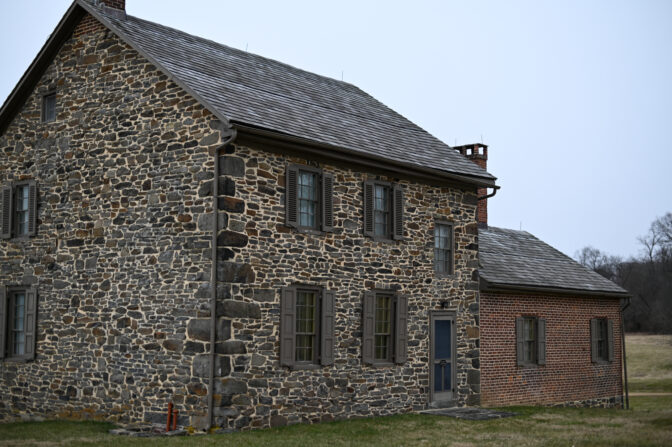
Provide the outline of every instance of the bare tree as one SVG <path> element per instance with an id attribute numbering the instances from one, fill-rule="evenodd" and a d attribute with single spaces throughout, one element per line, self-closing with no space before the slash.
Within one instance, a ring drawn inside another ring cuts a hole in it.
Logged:
<path id="1" fill-rule="evenodd" d="M 632 294 L 633 298 L 631 304 L 624 313 L 626 331 L 665 333 L 672 333 L 672 213 L 667 213 L 652 222 L 646 234 L 638 239 L 642 246 L 641 256 L 626 261 L 589 246 L 576 252 L 575 257 L 580 263 L 622 286 Z"/>

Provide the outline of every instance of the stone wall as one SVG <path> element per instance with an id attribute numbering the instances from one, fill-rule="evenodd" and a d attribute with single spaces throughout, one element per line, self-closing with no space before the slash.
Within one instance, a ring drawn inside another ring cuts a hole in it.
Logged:
<path id="1" fill-rule="evenodd" d="M 219 234 L 219 279 L 231 282 L 220 286 L 221 310 L 232 319 L 232 339 L 242 343 L 223 348 L 222 362 L 231 368 L 231 375 L 223 380 L 217 397 L 218 425 L 235 429 L 399 413 L 427 407 L 429 391 L 429 311 L 441 309 L 441 300 L 448 300 L 447 309 L 457 311 L 458 356 L 457 391 L 459 405 L 479 403 L 479 365 L 478 322 L 476 195 L 453 188 L 440 188 L 408 181 L 384 177 L 378 179 L 401 182 L 405 191 L 405 241 L 379 242 L 362 236 L 362 181 L 375 176 L 352 168 L 322 163 L 237 145 L 222 157 L 222 184 L 226 186 L 226 197 L 219 202 L 226 211 L 228 227 Z M 313 370 L 290 370 L 279 366 L 279 314 L 280 288 L 295 283 L 320 286 L 336 292 L 336 344 L 334 365 Z M 372 367 L 362 365 L 361 350 L 362 301 L 365 291 L 373 288 L 399 291 L 409 298 L 409 340 L 408 361 L 403 365 Z M 289 163 L 310 164 L 334 175 L 334 233 L 310 234 L 286 227 L 284 202 L 285 170 Z M 456 274 L 446 278 L 437 277 L 433 270 L 433 230 L 435 217 L 456 222 Z"/>
<path id="2" fill-rule="evenodd" d="M 519 404 L 556 404 L 572 406 L 620 406 L 622 390 L 621 360 L 622 356 L 620 313 L 619 299 L 578 296 L 565 296 L 481 293 L 481 393 L 482 404 L 486 406 L 499 406 Z M 546 365 L 516 366 L 515 318 L 520 316 L 534 316 L 546 319 Z M 609 363 L 591 363 L 590 322 L 591 318 L 608 318 L 614 322 L 614 361 Z"/>
<path id="3" fill-rule="evenodd" d="M 17 116 L 0 139 L 0 184 L 27 178 L 38 180 L 38 236 L 28 239 L 0 240 L 0 285 L 35 285 L 38 289 L 37 360 L 26 363 L 0 362 L 0 421 L 29 416 L 66 417 L 94 417 L 120 421 L 149 420 L 162 421 L 169 401 L 175 402 L 183 424 L 189 423 L 188 415 L 205 415 L 205 382 L 191 373 L 194 355 L 204 350 L 202 329 L 190 321 L 208 306 L 211 233 L 208 218 L 212 211 L 211 200 L 198 192 L 212 178 L 214 149 L 222 140 L 210 113 L 113 34 L 91 24 L 93 19 L 88 16 L 60 51 Z M 57 119 L 50 123 L 40 123 L 41 94 L 53 91 L 57 94 Z"/>
<path id="4" fill-rule="evenodd" d="M 87 18 L 68 40 L 0 141 L 0 183 L 26 178 L 37 179 L 39 191 L 38 237 L 0 242 L 0 284 L 38 286 L 37 359 L 27 363 L 0 362 L 0 420 L 39 416 L 162 422 L 169 401 L 181 412 L 180 424 L 206 427 L 211 251 L 213 154 L 222 141 L 221 124 L 187 94 L 123 42 Z M 475 190 L 435 187 L 403 179 L 379 178 L 401 182 L 405 193 L 405 241 L 375 242 L 362 236 L 362 180 L 374 177 L 352 167 L 319 164 L 334 175 L 335 232 L 324 234 L 302 234 L 284 225 L 284 176 L 287 163 L 317 163 L 252 147 L 232 145 L 222 155 L 218 228 L 218 320 L 216 420 L 222 427 L 238 429 L 405 412 L 427 406 L 429 381 L 429 311 L 440 310 L 442 301 L 457 314 L 457 404 L 478 404 L 480 388 L 476 203 Z M 336 344 L 334 366 L 292 372 L 278 365 L 279 288 L 297 282 L 324 286 L 336 292 Z M 403 366 L 364 367 L 361 360 L 361 310 L 364 291 L 375 288 L 400 291 L 409 297 L 408 360 Z M 433 272 L 433 224 L 435 217 L 455 222 L 455 275 L 439 279 Z M 57 91 L 57 121 L 40 123 L 41 94 Z"/>

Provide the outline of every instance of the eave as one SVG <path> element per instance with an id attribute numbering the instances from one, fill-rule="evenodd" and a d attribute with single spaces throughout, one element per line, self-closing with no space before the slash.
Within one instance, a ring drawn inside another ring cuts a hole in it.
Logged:
<path id="1" fill-rule="evenodd" d="M 601 291 L 581 289 L 551 287 L 547 287 L 534 285 L 516 284 L 507 284 L 490 282 L 481 277 L 479 288 L 481 292 L 502 293 L 530 292 L 535 293 L 558 295 L 588 296 L 593 297 L 616 298 L 620 299 L 631 298 L 631 294 L 627 292 L 619 292 Z"/>
<path id="2" fill-rule="evenodd" d="M 457 174 L 439 170 L 426 168 L 411 164 L 388 159 L 333 145 L 323 143 L 248 125 L 248 124 L 231 121 L 231 126 L 237 129 L 238 133 L 237 143 L 256 145 L 281 151 L 290 151 L 351 165 L 353 164 L 367 168 L 387 172 L 399 177 L 409 177 L 435 184 L 465 185 L 471 185 L 479 187 L 499 189 L 494 180 Z"/>

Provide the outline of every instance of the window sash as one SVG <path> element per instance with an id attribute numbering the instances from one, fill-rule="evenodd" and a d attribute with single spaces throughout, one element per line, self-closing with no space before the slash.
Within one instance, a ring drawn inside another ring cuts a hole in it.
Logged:
<path id="1" fill-rule="evenodd" d="M 9 338 L 8 342 L 10 357 L 20 356 L 25 354 L 25 317 L 26 293 L 22 291 L 18 292 L 9 293 L 9 313 L 10 317 L 9 332 Z"/>
<path id="2" fill-rule="evenodd" d="M 24 236 L 28 234 L 30 218 L 29 205 L 29 193 L 30 189 L 28 185 L 16 186 L 14 193 L 14 208 L 15 234 L 18 236 Z"/>
<path id="3" fill-rule="evenodd" d="M 43 96 L 43 103 L 42 105 L 43 109 L 42 114 L 42 118 L 43 122 L 50 122 L 55 120 L 56 110 L 56 97 L 55 93 Z"/>
<path id="4" fill-rule="evenodd" d="M 537 331 L 536 318 L 524 318 L 523 323 L 523 361 L 527 363 L 536 363 L 537 357 Z"/>
<path id="5" fill-rule="evenodd" d="M 303 170 L 299 170 L 299 174 L 297 180 L 298 221 L 300 227 L 318 228 L 319 202 L 318 179 L 318 175 L 313 172 Z"/>
<path id="6" fill-rule="evenodd" d="M 393 348 L 392 344 L 394 306 L 393 297 L 389 295 L 376 295 L 375 302 L 374 337 L 374 360 L 392 361 L 392 356 Z"/>
<path id="7" fill-rule="evenodd" d="M 319 332 L 319 307 L 318 292 L 313 290 L 297 290 L 296 301 L 296 333 L 295 356 L 296 362 L 305 363 L 310 363 L 317 362 L 318 356 L 317 336 Z"/>
<path id="8" fill-rule="evenodd" d="M 390 202 L 391 190 L 388 186 L 375 184 L 374 187 L 373 214 L 374 212 L 374 236 L 390 237 L 391 233 L 391 221 Z"/>
<path id="9" fill-rule="evenodd" d="M 439 224 L 435 224 L 434 237 L 434 261 L 435 271 L 441 273 L 452 273 L 452 244 L 452 226 L 445 224 Z"/>

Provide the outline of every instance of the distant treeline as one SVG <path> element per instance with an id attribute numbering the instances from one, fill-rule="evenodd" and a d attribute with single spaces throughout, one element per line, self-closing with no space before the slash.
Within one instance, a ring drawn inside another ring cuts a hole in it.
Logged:
<path id="1" fill-rule="evenodd" d="M 646 235 L 638 239 L 643 248 L 641 256 L 627 260 L 606 254 L 595 248 L 587 247 L 576 253 L 575 257 L 579 262 L 618 284 L 632 294 L 631 305 L 624 311 L 624 322 L 626 331 L 631 332 L 672 333 L 672 213 L 668 213 L 654 221 Z"/>

